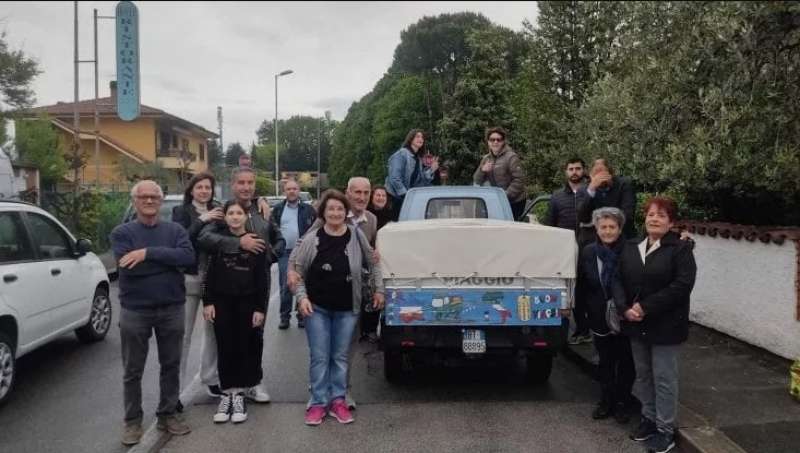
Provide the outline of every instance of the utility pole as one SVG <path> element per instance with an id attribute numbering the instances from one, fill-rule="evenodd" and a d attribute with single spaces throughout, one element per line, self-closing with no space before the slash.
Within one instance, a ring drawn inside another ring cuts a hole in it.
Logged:
<path id="1" fill-rule="evenodd" d="M 73 158 L 72 162 L 73 168 L 73 200 L 72 225 L 73 231 L 77 233 L 79 221 L 79 207 L 78 203 L 79 183 L 79 167 L 78 162 L 80 151 L 80 125 L 79 108 L 78 104 L 79 100 L 79 63 L 80 65 L 78 50 L 78 1 L 74 0 L 74 93 L 73 116 L 73 125 L 74 131 L 72 148 L 73 154 Z"/>
<path id="2" fill-rule="evenodd" d="M 217 116 L 219 136 L 219 148 L 218 153 L 224 157 L 224 152 L 225 154 L 223 143 L 223 118 L 222 107 L 218 105 L 217 110 Z M 225 166 L 225 161 L 223 158 L 223 166 Z"/>
<path id="3" fill-rule="evenodd" d="M 94 59 L 90 61 L 94 62 L 94 90 L 95 94 L 94 101 L 94 148 L 95 170 L 95 186 L 98 190 L 100 186 L 100 159 L 99 136 L 100 131 L 99 124 L 100 120 L 98 107 L 99 95 L 99 69 L 98 19 L 115 19 L 115 16 L 99 16 L 96 7 L 93 11 L 94 25 Z"/>

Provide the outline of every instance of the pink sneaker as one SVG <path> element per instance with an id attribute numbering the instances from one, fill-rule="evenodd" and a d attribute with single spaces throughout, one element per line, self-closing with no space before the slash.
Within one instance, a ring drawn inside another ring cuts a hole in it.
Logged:
<path id="1" fill-rule="evenodd" d="M 350 410 L 345 402 L 345 398 L 338 398 L 331 403 L 328 413 L 330 415 L 337 419 L 339 423 L 346 424 L 352 423 L 354 420 Z"/>
<path id="2" fill-rule="evenodd" d="M 311 426 L 316 426 L 321 424 L 326 414 L 325 407 L 317 405 L 311 407 L 307 409 L 305 416 L 305 424 Z"/>

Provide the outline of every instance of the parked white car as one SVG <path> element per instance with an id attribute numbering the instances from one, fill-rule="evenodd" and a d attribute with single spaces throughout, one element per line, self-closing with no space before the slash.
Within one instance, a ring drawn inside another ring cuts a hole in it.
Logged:
<path id="1" fill-rule="evenodd" d="M 111 327 L 112 308 L 109 296 L 109 283 L 105 268 L 99 258 L 90 251 L 91 243 L 84 239 L 77 240 L 60 222 L 41 208 L 24 202 L 0 201 L 0 315 L 0 406 L 7 400 L 13 388 L 16 372 L 16 359 L 74 329 L 79 341 L 88 342 L 102 341 Z"/>

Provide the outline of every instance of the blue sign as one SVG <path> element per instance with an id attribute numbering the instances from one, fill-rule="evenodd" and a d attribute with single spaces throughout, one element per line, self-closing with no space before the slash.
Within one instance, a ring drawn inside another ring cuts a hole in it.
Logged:
<path id="1" fill-rule="evenodd" d="M 440 289 L 392 288 L 386 287 L 387 302 L 384 315 L 386 324 L 391 326 L 416 325 L 509 325 L 557 326 L 562 324 L 559 309 L 567 291 L 563 288 L 547 289 L 492 289 L 462 288 Z"/>
<path id="2" fill-rule="evenodd" d="M 117 85 L 117 113 L 120 119 L 127 121 L 134 121 L 140 114 L 140 94 L 139 21 L 137 8 L 131 1 L 122 1 L 117 4 L 116 11 L 116 51 Z"/>

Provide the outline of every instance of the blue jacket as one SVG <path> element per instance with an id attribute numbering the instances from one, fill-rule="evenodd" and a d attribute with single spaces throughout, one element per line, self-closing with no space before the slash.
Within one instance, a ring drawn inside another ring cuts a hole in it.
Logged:
<path id="1" fill-rule="evenodd" d="M 385 182 L 385 186 L 388 193 L 396 198 L 404 197 L 406 192 L 410 189 L 416 187 L 430 186 L 434 176 L 432 169 L 423 166 L 420 160 L 415 159 L 413 152 L 404 147 L 400 147 L 388 160 L 388 175 Z M 418 175 L 415 181 L 410 181 L 416 164 L 418 167 Z"/>

